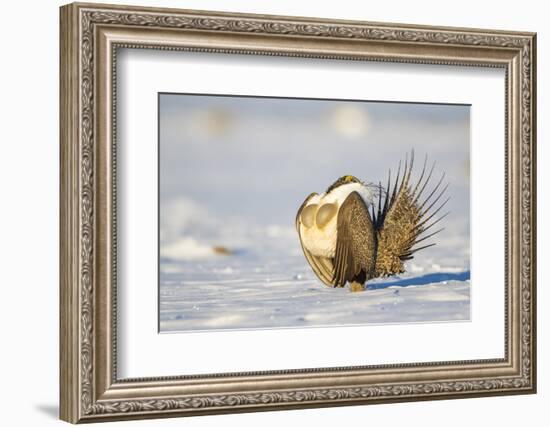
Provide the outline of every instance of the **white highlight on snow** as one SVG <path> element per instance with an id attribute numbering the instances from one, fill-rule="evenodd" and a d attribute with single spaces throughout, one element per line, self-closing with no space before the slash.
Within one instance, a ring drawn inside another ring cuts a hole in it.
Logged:
<path id="1" fill-rule="evenodd" d="M 202 244 L 190 237 L 184 237 L 171 244 L 161 246 L 161 252 L 160 250 L 161 257 L 173 260 L 187 260 L 207 257 L 216 255 L 215 254 L 212 247 Z"/>

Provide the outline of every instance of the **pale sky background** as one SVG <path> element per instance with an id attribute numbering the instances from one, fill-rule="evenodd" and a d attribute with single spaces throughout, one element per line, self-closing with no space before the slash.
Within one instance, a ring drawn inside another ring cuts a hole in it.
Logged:
<path id="1" fill-rule="evenodd" d="M 384 181 L 389 167 L 395 172 L 398 162 L 413 148 L 416 154 L 416 173 L 420 172 L 425 154 L 438 163 L 433 178 L 438 178 L 441 171 L 446 171 L 451 199 L 448 206 L 451 213 L 445 224 L 455 228 L 456 233 L 469 233 L 469 106 L 455 105 L 345 101 L 173 94 L 160 94 L 160 196 L 161 242 L 170 242 L 183 235 L 201 239 L 201 234 L 207 234 L 203 222 L 215 218 L 216 225 L 228 221 L 261 226 L 293 227 L 296 211 L 306 196 L 312 192 L 322 192 L 340 176 L 350 174 L 369 182 Z"/>

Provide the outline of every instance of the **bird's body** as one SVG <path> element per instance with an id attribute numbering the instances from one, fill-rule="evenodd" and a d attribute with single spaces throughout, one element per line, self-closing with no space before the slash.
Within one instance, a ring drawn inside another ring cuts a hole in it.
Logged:
<path id="1" fill-rule="evenodd" d="M 307 227 L 301 222 L 299 233 L 303 244 L 313 255 L 331 258 L 335 256 L 337 232 L 337 211 L 334 210 L 334 214 L 329 218 L 327 223 L 321 225 L 314 221 L 311 227 Z M 336 209 L 342 205 L 350 194 L 355 191 L 362 197 L 365 202 L 371 205 L 374 201 L 374 195 L 372 190 L 361 183 L 353 182 L 339 186 L 330 192 L 319 195 L 313 195 L 307 202 L 306 206 L 317 207 L 314 212 L 316 213 L 323 209 L 330 210 Z"/>
<path id="2" fill-rule="evenodd" d="M 312 193 L 305 200 L 299 210 L 296 219 L 296 226 L 305 256 L 313 270 L 322 282 L 331 287 L 343 287 L 348 282 L 353 290 L 364 289 L 364 283 L 372 278 L 397 274 L 404 272 L 404 261 L 411 259 L 413 253 L 431 245 L 412 249 L 417 243 L 437 233 L 418 238 L 442 218 L 428 223 L 439 211 L 446 202 L 434 208 L 447 188 L 439 189 L 444 175 L 428 196 L 420 200 L 433 172 L 433 167 L 425 180 L 426 160 L 420 178 L 414 188 L 410 184 L 414 155 L 409 164 L 406 159 L 403 175 L 400 180 L 400 169 L 392 189 L 390 174 L 386 188 L 365 184 L 350 175 L 340 178 L 322 194 Z"/>

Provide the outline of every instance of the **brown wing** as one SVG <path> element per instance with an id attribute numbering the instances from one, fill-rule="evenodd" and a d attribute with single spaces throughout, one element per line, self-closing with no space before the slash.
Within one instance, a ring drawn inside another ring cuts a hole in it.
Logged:
<path id="1" fill-rule="evenodd" d="M 347 197 L 338 212 L 337 225 L 337 237 L 334 264 L 335 264 L 334 281 L 335 285 L 342 287 L 348 282 L 358 281 L 362 283 L 372 277 L 375 269 L 376 243 L 376 233 L 367 207 L 361 196 L 356 192 L 352 192 Z"/>
<path id="2" fill-rule="evenodd" d="M 376 273 L 380 276 L 387 276 L 404 272 L 404 261 L 412 259 L 414 253 L 422 249 L 435 245 L 435 242 L 415 249 L 416 245 L 443 230 L 439 229 L 432 234 L 420 236 L 446 216 L 447 214 L 429 223 L 450 199 L 447 199 L 436 207 L 449 185 L 440 188 L 445 176 L 444 172 L 439 181 L 427 197 L 422 202 L 420 198 L 430 181 L 435 165 L 435 161 L 428 175 L 425 179 L 427 159 L 426 157 L 421 175 L 414 188 L 409 184 L 414 161 L 414 152 L 411 152 L 410 164 L 406 158 L 403 175 L 400 182 L 400 163 L 395 183 L 391 191 L 391 172 L 389 173 L 387 188 L 383 190 L 380 184 L 378 212 L 375 216 L 375 227 L 378 233 L 378 245 L 376 265 Z"/>
<path id="3" fill-rule="evenodd" d="M 333 280 L 332 282 L 334 268 L 332 260 L 329 258 L 316 256 L 314 255 L 304 247 L 300 234 L 300 223 L 299 219 L 302 210 L 310 199 L 318 193 L 311 193 L 304 201 L 300 207 L 295 218 L 295 225 L 300 238 L 301 247 L 306 258 L 312 269 L 319 279 L 326 285 L 330 287 L 334 287 Z"/>

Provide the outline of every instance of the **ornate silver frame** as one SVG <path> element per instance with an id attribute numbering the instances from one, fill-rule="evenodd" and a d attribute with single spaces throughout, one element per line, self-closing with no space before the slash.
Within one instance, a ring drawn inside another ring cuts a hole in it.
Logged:
<path id="1" fill-rule="evenodd" d="M 73 4 L 61 7 L 60 135 L 61 139 L 60 350 L 61 419 L 74 423 L 82 422 L 375 403 L 526 393 L 536 392 L 536 274 L 535 67 L 536 35 L 532 33 L 358 22 L 90 4 Z M 506 177 L 506 296 L 505 355 L 503 359 L 282 371 L 255 372 L 168 378 L 116 379 L 116 231 L 115 144 L 116 58 L 117 47 L 144 48 L 360 60 L 500 67 L 506 70 Z"/>

